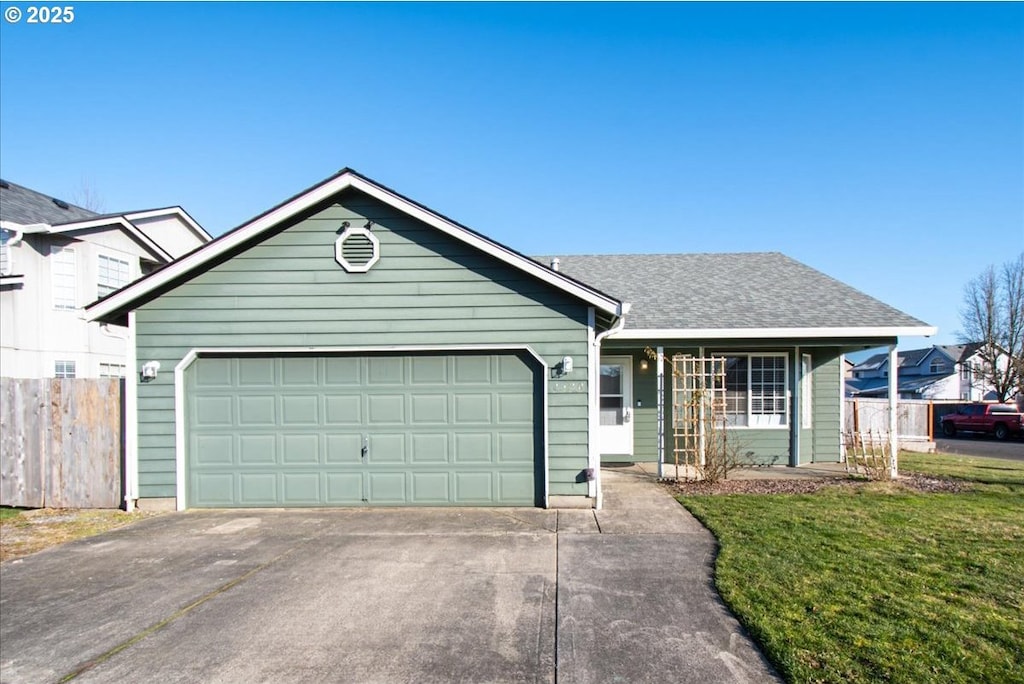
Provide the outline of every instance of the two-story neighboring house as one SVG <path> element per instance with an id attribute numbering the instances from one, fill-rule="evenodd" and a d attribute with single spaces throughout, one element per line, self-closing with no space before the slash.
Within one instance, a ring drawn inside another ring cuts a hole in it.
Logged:
<path id="1" fill-rule="evenodd" d="M 102 215 L 7 181 L 0 180 L 0 376 L 28 378 L 63 377 L 117 377 L 125 375 L 127 329 L 86 322 L 81 308 L 212 240 L 211 236 L 179 206 Z"/>
<path id="2" fill-rule="evenodd" d="M 992 388 L 985 385 L 977 371 L 981 363 L 978 352 L 981 345 L 977 343 L 960 345 L 937 345 L 923 349 L 900 351 L 898 355 L 897 384 L 900 399 L 946 399 L 968 401 L 979 401 L 995 398 Z M 861 397 L 888 397 L 889 355 L 882 353 L 871 356 L 852 368 L 852 377 L 846 378 L 846 395 Z"/>

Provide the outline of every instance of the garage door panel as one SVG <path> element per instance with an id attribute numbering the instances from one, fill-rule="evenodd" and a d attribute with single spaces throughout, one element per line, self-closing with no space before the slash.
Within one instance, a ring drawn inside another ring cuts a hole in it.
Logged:
<path id="1" fill-rule="evenodd" d="M 353 386 L 358 387 L 362 384 L 361 369 L 361 359 L 352 357 L 331 357 L 324 359 L 325 373 L 325 381 L 328 386 L 335 387 Z"/>
<path id="2" fill-rule="evenodd" d="M 455 384 L 490 384 L 492 380 L 492 358 L 487 356 L 463 356 L 454 358 L 455 368 L 453 380 Z"/>
<path id="3" fill-rule="evenodd" d="M 314 505 L 322 503 L 320 491 L 320 473 L 285 473 L 281 475 L 283 487 L 282 503 L 287 506 L 295 506 Z"/>
<path id="4" fill-rule="evenodd" d="M 362 504 L 364 500 L 364 475 L 360 473 L 327 473 L 325 477 L 326 481 L 326 498 L 325 502 L 327 505 L 346 506 Z"/>
<path id="5" fill-rule="evenodd" d="M 320 440 L 319 433 L 311 434 L 288 434 L 282 435 L 282 464 L 319 464 L 320 460 L 319 446 Z"/>
<path id="6" fill-rule="evenodd" d="M 411 373 L 410 382 L 414 385 L 432 384 L 437 385 L 446 385 L 449 381 L 448 359 L 442 357 L 412 357 L 411 362 Z"/>
<path id="7" fill-rule="evenodd" d="M 195 405 L 194 424 L 198 426 L 221 427 L 232 427 L 236 424 L 233 409 L 234 401 L 233 396 L 205 396 L 197 398 Z"/>
<path id="8" fill-rule="evenodd" d="M 368 409 L 366 422 L 370 425 L 403 425 L 405 421 L 405 394 L 389 394 L 387 395 L 369 395 L 367 399 Z"/>
<path id="9" fill-rule="evenodd" d="M 360 464 L 362 460 L 362 451 L 363 441 L 362 434 L 326 434 L 326 464 Z"/>
<path id="10" fill-rule="evenodd" d="M 412 443 L 411 463 L 421 464 L 426 463 L 445 464 L 450 462 L 450 441 L 447 433 L 439 434 L 412 434 Z"/>
<path id="11" fill-rule="evenodd" d="M 449 421 L 449 394 L 411 394 L 411 423 L 418 424 L 447 425 Z"/>
<path id="12" fill-rule="evenodd" d="M 224 506 L 237 505 L 238 499 L 235 494 L 234 487 L 234 475 L 230 473 L 206 473 L 193 477 L 191 490 L 194 494 L 196 505 L 203 506 Z"/>
<path id="13" fill-rule="evenodd" d="M 507 464 L 514 463 L 531 463 L 533 459 L 534 447 L 534 435 L 527 433 L 516 434 L 512 433 L 498 434 L 498 456 L 497 461 Z"/>
<path id="14" fill-rule="evenodd" d="M 521 354 L 456 354 L 313 357 L 199 358 L 186 373 L 188 505 L 213 507 L 252 506 L 456 505 L 533 505 L 538 502 L 542 455 L 537 425 L 539 410 L 535 390 L 541 376 Z"/>
<path id="15" fill-rule="evenodd" d="M 370 503 L 398 505 L 406 502 L 406 473 L 372 472 L 368 474 L 368 499 Z"/>
<path id="16" fill-rule="evenodd" d="M 493 483 L 493 474 L 489 472 L 455 472 L 454 478 L 455 482 L 455 500 L 459 503 L 473 503 L 482 504 L 494 500 Z"/>
<path id="17" fill-rule="evenodd" d="M 276 386 L 277 364 L 268 362 L 263 358 L 246 359 L 238 359 L 238 387 L 272 387 Z"/>
<path id="18" fill-rule="evenodd" d="M 277 402 L 275 397 L 258 395 L 243 395 L 237 397 L 238 407 L 238 424 L 242 426 L 255 426 L 274 425 L 277 421 Z"/>
<path id="19" fill-rule="evenodd" d="M 278 463 L 277 435 L 272 434 L 244 434 L 239 436 L 239 465 L 251 465 L 264 466 Z"/>
<path id="20" fill-rule="evenodd" d="M 262 472 L 263 473 L 241 473 L 237 474 L 239 497 L 240 504 L 251 506 L 274 505 L 279 501 L 278 490 L 278 474 Z"/>
<path id="21" fill-rule="evenodd" d="M 282 407 L 280 424 L 286 426 L 301 426 L 316 427 L 320 426 L 319 395 L 294 395 L 281 397 L 281 403 Z"/>
<path id="22" fill-rule="evenodd" d="M 459 463 L 490 463 L 494 461 L 493 436 L 490 432 L 475 433 L 467 432 L 457 432 L 455 436 L 455 447 L 454 460 Z"/>
<path id="23" fill-rule="evenodd" d="M 201 434 L 195 436 L 192 441 L 193 452 L 196 463 L 200 465 L 220 466 L 233 464 L 234 451 L 234 437 L 230 434 Z"/>
<path id="24" fill-rule="evenodd" d="M 492 424 L 491 394 L 459 394 L 454 397 L 454 422 L 458 424 L 465 423 L 475 423 L 488 425 Z"/>
<path id="25" fill-rule="evenodd" d="M 318 385 L 318 375 L 319 365 L 317 357 L 300 357 L 280 358 L 282 372 L 280 384 L 285 387 L 312 387 Z"/>
<path id="26" fill-rule="evenodd" d="M 421 504 L 440 504 L 447 503 L 450 499 L 450 475 L 446 473 L 427 473 L 417 472 L 411 474 L 412 494 L 412 499 L 410 503 Z"/>
<path id="27" fill-rule="evenodd" d="M 363 424 L 362 398 L 360 395 L 332 395 L 325 396 L 325 424 L 332 426 L 358 426 Z"/>

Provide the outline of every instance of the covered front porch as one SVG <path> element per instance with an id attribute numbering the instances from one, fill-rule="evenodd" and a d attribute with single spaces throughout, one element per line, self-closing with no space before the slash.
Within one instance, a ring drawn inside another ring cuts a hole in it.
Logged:
<path id="1" fill-rule="evenodd" d="M 716 394 L 714 424 L 723 431 L 742 464 L 754 467 L 761 478 L 777 466 L 802 469 L 844 463 L 843 354 L 885 343 L 895 356 L 895 340 L 818 340 L 725 339 L 682 343 L 678 340 L 617 340 L 611 337 L 601 346 L 598 433 L 601 465 L 624 463 L 654 464 L 660 477 L 678 461 L 683 464 L 703 455 L 702 433 L 695 438 L 693 426 L 684 427 L 687 414 L 697 415 L 681 396 L 698 397 L 702 403 L 700 420 L 705 422 L 702 393 L 712 388 Z M 695 368 L 713 368 L 714 379 L 695 382 L 692 377 Z M 894 391 L 889 408 L 894 422 L 897 408 Z"/>

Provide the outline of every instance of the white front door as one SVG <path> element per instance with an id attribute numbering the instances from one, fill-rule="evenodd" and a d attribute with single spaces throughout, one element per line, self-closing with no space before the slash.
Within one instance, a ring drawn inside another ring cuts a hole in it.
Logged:
<path id="1" fill-rule="evenodd" d="M 632 373 L 632 359 L 628 357 L 603 357 L 600 366 L 600 385 L 599 408 L 600 423 L 599 434 L 601 454 L 621 455 L 631 455 L 633 450 Z"/>

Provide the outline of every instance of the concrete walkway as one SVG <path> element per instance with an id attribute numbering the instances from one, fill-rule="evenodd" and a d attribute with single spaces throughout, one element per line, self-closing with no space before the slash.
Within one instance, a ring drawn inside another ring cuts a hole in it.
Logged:
<path id="1" fill-rule="evenodd" d="M 722 682 L 772 682 L 780 680 L 722 602 L 713 586 L 713 564 L 717 545 L 712 535 L 641 467 L 603 469 L 604 507 L 598 511 L 560 511 L 558 542 L 558 611 L 557 652 L 558 682 L 689 682 L 707 684 Z M 592 526 L 582 524 L 583 512 L 593 516 Z"/>
<path id="2" fill-rule="evenodd" d="M 635 469 L 603 471 L 606 496 L 604 510 L 464 509 L 222 510 L 166 515 L 0 565 L 0 680 L 6 683 L 150 681 L 173 682 L 692 682 L 701 684 L 778 681 L 718 598 L 711 581 L 715 545 L 711 536 L 652 479 Z"/>

